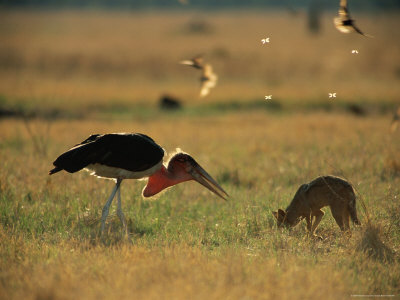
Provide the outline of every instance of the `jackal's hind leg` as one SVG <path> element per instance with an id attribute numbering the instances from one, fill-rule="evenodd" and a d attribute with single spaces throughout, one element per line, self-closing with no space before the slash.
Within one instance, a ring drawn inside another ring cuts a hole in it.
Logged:
<path id="1" fill-rule="evenodd" d="M 332 215 L 334 218 L 336 222 L 342 231 L 346 231 L 345 230 L 343 219 L 343 210 L 333 209 L 331 208 Z"/>
<path id="2" fill-rule="evenodd" d="M 350 216 L 349 212 L 346 208 L 343 212 L 343 219 L 344 231 L 346 231 L 350 232 L 350 223 L 349 225 Z"/>

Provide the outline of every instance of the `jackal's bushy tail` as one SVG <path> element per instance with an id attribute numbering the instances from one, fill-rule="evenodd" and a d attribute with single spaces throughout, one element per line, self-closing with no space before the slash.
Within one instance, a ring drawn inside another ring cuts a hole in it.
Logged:
<path id="1" fill-rule="evenodd" d="M 356 205 L 356 197 L 353 191 L 352 195 L 353 194 L 351 199 L 348 204 L 349 213 L 352 221 L 353 221 L 353 223 L 357 225 L 361 225 L 361 223 L 358 218 L 357 216 Z"/>

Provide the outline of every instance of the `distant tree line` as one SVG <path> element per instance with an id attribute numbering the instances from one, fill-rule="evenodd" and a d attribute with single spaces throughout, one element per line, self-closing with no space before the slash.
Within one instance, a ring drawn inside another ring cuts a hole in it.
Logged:
<path id="1" fill-rule="evenodd" d="M 180 8 L 184 9 L 199 8 L 211 9 L 226 8 L 254 8 L 262 6 L 276 8 L 295 7 L 307 7 L 312 0 L 0 0 L 0 9 L 3 7 L 34 7 L 65 8 L 88 8 L 92 7 L 105 8 L 130 8 L 134 9 L 149 8 Z M 400 8 L 400 0 L 353 0 L 348 2 L 351 7 L 364 10 L 377 9 L 387 9 Z M 338 6 L 339 0 L 318 0 L 325 8 L 334 8 Z"/>

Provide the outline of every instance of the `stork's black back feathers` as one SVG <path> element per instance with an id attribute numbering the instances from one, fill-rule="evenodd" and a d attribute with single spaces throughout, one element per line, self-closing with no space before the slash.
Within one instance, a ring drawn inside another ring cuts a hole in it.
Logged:
<path id="1" fill-rule="evenodd" d="M 137 133 L 132 134 L 124 133 L 114 133 L 112 134 L 98 134 L 92 135 L 82 142 L 61 155 L 52 164 L 56 167 L 48 172 L 50 175 L 62 170 L 72 173 L 76 172 L 88 166 L 88 165 L 97 163 L 111 167 L 119 168 L 134 172 L 138 172 L 146 170 L 154 166 L 160 162 L 164 155 L 164 150 L 152 139 L 146 135 Z"/>

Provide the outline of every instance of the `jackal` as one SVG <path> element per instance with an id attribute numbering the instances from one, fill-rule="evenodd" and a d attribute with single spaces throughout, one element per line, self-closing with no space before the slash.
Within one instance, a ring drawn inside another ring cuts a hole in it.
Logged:
<path id="1" fill-rule="evenodd" d="M 277 221 L 278 226 L 284 225 L 290 227 L 297 225 L 302 219 L 306 219 L 308 231 L 313 235 L 324 214 L 321 208 L 326 206 L 330 207 L 332 214 L 338 225 L 342 231 L 350 231 L 349 216 L 355 224 L 360 225 L 357 215 L 356 208 L 356 197 L 353 188 L 350 183 L 345 180 L 338 177 L 327 175 L 329 176 L 321 176 L 308 183 L 301 185 L 297 191 L 293 199 L 285 211 L 281 209 L 273 213 Z M 315 217 L 315 221 L 313 223 L 313 217 Z"/>

